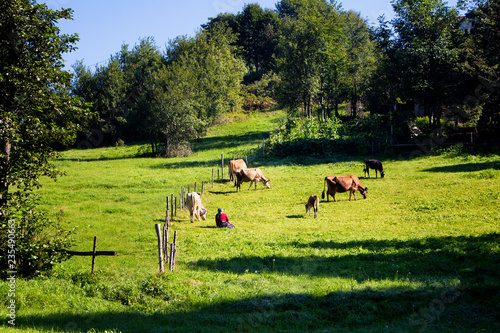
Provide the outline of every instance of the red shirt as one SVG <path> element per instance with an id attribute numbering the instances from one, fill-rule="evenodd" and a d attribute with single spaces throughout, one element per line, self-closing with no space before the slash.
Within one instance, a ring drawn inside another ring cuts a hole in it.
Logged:
<path id="1" fill-rule="evenodd" d="M 229 222 L 229 220 L 227 214 L 223 213 L 221 213 L 219 217 L 219 214 L 216 215 L 216 225 L 219 226 L 223 222 Z"/>

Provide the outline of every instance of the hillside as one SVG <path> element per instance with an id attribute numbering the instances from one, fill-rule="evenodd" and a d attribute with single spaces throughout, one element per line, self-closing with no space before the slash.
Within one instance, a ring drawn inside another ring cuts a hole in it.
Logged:
<path id="1" fill-rule="evenodd" d="M 190 157 L 168 159 L 136 157 L 140 146 L 113 147 L 65 151 L 56 164 L 66 175 L 55 182 L 47 179 L 41 193 L 43 206 L 53 218 L 77 227 L 75 251 L 90 251 L 96 235 L 98 250 L 118 251 L 117 257 L 96 257 L 96 273 L 90 275 L 91 257 L 75 257 L 57 266 L 51 276 L 17 281 L 17 318 L 15 332 L 303 332 L 348 331 L 371 332 L 463 332 L 478 331 L 491 332 L 500 330 L 499 294 L 500 286 L 500 157 L 456 154 L 451 150 L 441 155 L 409 159 L 404 156 L 382 157 L 386 178 L 364 178 L 362 157 L 335 156 L 325 159 L 310 158 L 272 159 L 268 157 L 250 158 L 249 167 L 259 167 L 271 182 L 270 190 L 259 184 L 256 191 L 245 183 L 240 194 L 226 178 L 211 185 L 212 169 L 216 175 L 222 153 L 226 160 L 234 155 L 242 156 L 263 143 L 284 115 L 280 112 L 263 112 L 210 129 L 206 137 L 191 142 L 194 152 Z M 189 223 L 189 213 L 179 210 L 171 223 L 171 232 L 178 231 L 178 254 L 175 271 L 158 274 L 157 242 L 154 225 L 165 220 L 165 198 L 197 183 L 198 189 L 202 181 L 206 182 L 202 200 L 209 212 L 207 221 Z M 317 220 L 305 214 L 304 205 L 310 194 L 321 195 L 325 175 L 356 174 L 368 189 L 368 198 L 349 201 L 346 193 L 337 194 L 337 202 L 321 200 Z M 216 229 L 214 219 L 217 208 L 224 208 L 236 229 Z M 0 288 L 7 295 L 9 285 L 2 280 Z M 6 300 L 0 314 L 6 316 Z"/>

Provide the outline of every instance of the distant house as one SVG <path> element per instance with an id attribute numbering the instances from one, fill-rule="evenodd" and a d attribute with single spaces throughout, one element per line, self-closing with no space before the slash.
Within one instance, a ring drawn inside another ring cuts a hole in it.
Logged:
<path id="1" fill-rule="evenodd" d="M 459 18 L 459 29 L 464 33 L 470 34 L 473 27 L 473 25 L 471 21 L 465 16 L 463 16 Z"/>

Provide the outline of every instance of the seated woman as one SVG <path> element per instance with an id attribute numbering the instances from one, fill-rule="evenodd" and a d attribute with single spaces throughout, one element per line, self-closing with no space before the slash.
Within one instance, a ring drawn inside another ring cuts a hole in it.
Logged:
<path id="1" fill-rule="evenodd" d="M 215 215 L 216 223 L 217 227 L 222 228 L 229 228 L 229 229 L 234 228 L 236 227 L 232 224 L 231 224 L 227 215 L 228 214 L 223 213 L 223 209 L 219 208 L 218 209 L 218 214 Z"/>

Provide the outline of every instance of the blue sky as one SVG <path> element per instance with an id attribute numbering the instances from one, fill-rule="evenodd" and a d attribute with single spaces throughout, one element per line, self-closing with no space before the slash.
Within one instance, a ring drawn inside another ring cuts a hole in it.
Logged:
<path id="1" fill-rule="evenodd" d="M 64 55 L 68 70 L 78 60 L 83 60 L 84 64 L 92 69 L 97 65 L 103 65 L 109 60 L 110 56 L 118 52 L 123 44 L 128 44 L 131 48 L 141 39 L 149 36 L 153 37 L 158 47 L 163 51 L 169 40 L 181 35 L 194 36 L 202 24 L 207 23 L 210 17 L 215 17 L 218 13 L 225 12 L 236 14 L 241 11 L 246 3 L 257 3 L 263 8 L 274 9 L 278 0 L 255 0 L 251 1 L 237 0 L 47 0 L 39 2 L 45 2 L 50 9 L 70 8 L 74 10 L 72 21 L 62 20 L 58 24 L 63 33 L 79 33 L 80 40 L 77 44 L 78 50 Z M 340 3 L 345 10 L 353 10 L 359 13 L 371 23 L 376 23 L 379 16 L 384 15 L 388 18 L 392 18 L 393 14 L 390 0 L 347 0 Z M 454 5 L 456 1 L 449 1 Z"/>

